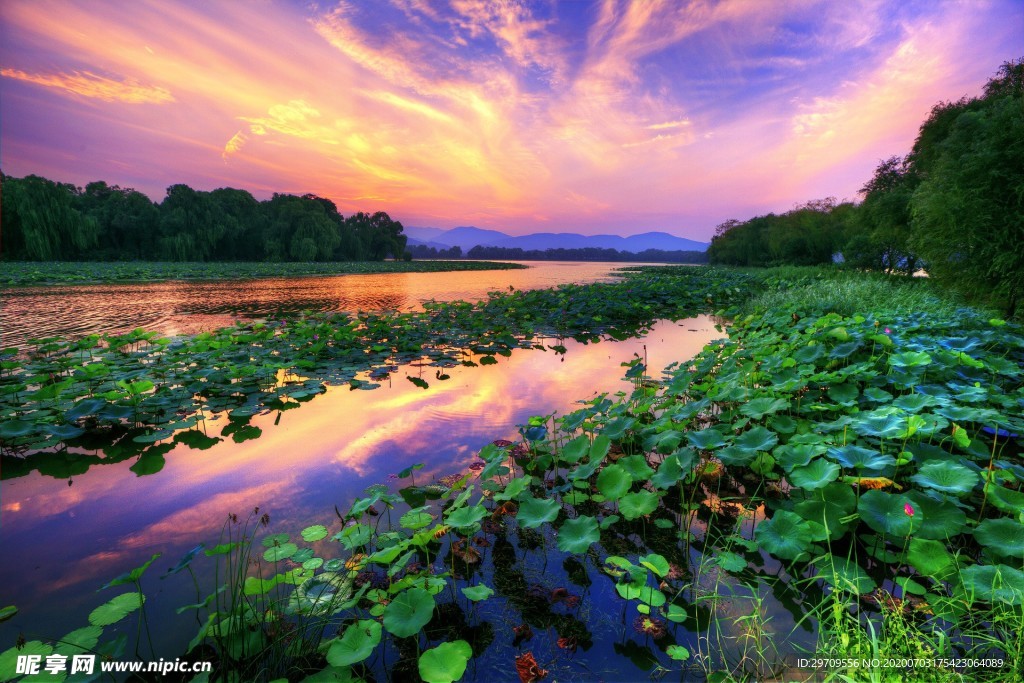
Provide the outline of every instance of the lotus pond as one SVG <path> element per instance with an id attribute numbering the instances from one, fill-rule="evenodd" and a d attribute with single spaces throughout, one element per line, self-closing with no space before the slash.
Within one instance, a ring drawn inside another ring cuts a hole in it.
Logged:
<path id="1" fill-rule="evenodd" d="M 876 680 L 1015 680 L 1021 669 L 1024 583 L 1023 338 L 1019 327 L 966 310 L 945 317 L 893 311 L 844 316 L 822 310 L 774 310 L 732 319 L 726 339 L 707 318 L 657 323 L 731 308 L 771 281 L 704 268 L 658 268 L 612 283 L 495 294 L 478 303 L 429 303 L 423 312 L 309 315 L 170 341 L 140 332 L 113 338 L 41 344 L 27 361 L 8 358 L 3 366 L 4 542 L 11 549 L 59 532 L 80 502 L 100 495 L 104 473 L 130 468 L 145 485 L 132 495 L 152 502 L 142 526 L 126 504 L 91 521 L 87 534 L 69 543 L 89 560 L 61 568 L 68 547 L 52 548 L 4 574 L 5 602 L 22 609 L 3 625 L 8 638 L 26 635 L 25 652 L 101 651 L 117 657 L 178 655 L 215 661 L 215 674 L 231 680 L 611 680 L 812 677 L 794 667 L 796 656 L 970 658 L 990 663 L 872 672 Z M 22 482 L 40 488 L 30 517 L 48 520 L 11 532 L 8 487 Z M 471 419 L 425 428 L 427 412 L 403 412 L 419 396 L 435 396 Z M 183 472 L 198 472 L 200 503 L 169 515 L 160 504 L 176 486 L 191 487 Z M 60 606 L 14 599 L 44 581 L 63 594 Z M 544 385 L 534 406 L 511 406 L 521 387 Z M 55 475 L 74 483 L 62 501 L 42 482 Z M 859 681 L 862 671 L 832 671 L 830 676 Z M 78 623 L 60 619 L 79 604 Z M 509 384 L 487 385 L 502 370 Z"/>

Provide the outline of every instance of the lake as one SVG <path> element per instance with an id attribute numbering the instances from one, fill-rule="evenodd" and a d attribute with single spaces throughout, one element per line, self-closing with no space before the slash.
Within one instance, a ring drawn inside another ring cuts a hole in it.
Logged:
<path id="1" fill-rule="evenodd" d="M 587 344 L 565 340 L 566 353 L 519 349 L 494 365 L 447 369 L 451 377 L 424 390 L 405 380 L 429 369 L 403 365 L 374 391 L 353 391 L 337 385 L 297 409 L 258 415 L 251 420 L 263 436 L 237 444 L 222 432 L 230 423 L 222 414 L 206 421 L 205 432 L 219 441 L 205 451 L 179 445 L 142 469 L 135 460 L 106 463 L 99 451 L 88 470 L 72 476 L 49 476 L 36 470 L 19 477 L 4 473 L 1 535 L 8 559 L 0 569 L 1 603 L 20 607 L 18 619 L 0 625 L 0 637 L 10 643 L 22 632 L 27 638 L 56 637 L 85 624 L 91 610 L 126 587 L 96 592 L 108 580 L 160 554 L 143 581 L 154 644 L 159 656 L 173 657 L 183 652 L 198 627 L 194 613 L 177 615 L 174 608 L 200 600 L 187 574 L 158 578 L 198 543 L 215 546 L 230 513 L 245 520 L 256 507 L 271 519 L 266 531 L 294 534 L 313 523 L 339 529 L 335 508 L 344 512 L 367 487 L 382 484 L 396 489 L 395 472 L 422 463 L 416 481 L 426 483 L 470 472 L 482 448 L 497 439 L 520 439 L 519 427 L 535 415 L 563 415 L 601 393 L 629 392 L 634 386 L 623 380 L 624 364 L 643 357 L 654 376 L 667 364 L 693 357 L 708 342 L 723 335 L 707 315 L 677 322 L 661 321 L 643 338 Z M 16 302 L 26 338 L 43 334 L 80 334 L 148 327 L 169 335 L 229 323 L 237 317 L 259 318 L 304 310 L 417 309 L 423 300 L 478 299 L 495 289 L 548 287 L 565 281 L 590 282 L 607 279 L 618 264 L 544 264 L 530 270 L 284 279 L 223 282 L 24 288 L 5 300 L 4 316 L 11 316 L 10 302 Z M 646 676 L 656 658 L 640 643 L 611 582 L 600 579 L 583 591 L 587 614 L 578 616 L 583 645 L 576 656 L 543 640 L 531 648 L 540 662 L 561 680 L 631 680 Z M 571 584 L 567 569 L 549 567 L 544 554 L 512 555 L 523 582 L 543 592 Z M 465 680 L 505 680 L 509 674 L 511 643 L 497 642 L 473 660 Z M 495 548 L 482 565 L 494 573 L 510 571 L 508 549 Z M 481 604 L 481 614 L 498 623 L 509 607 L 497 598 Z M 775 628 L 792 628 L 793 620 L 767 596 Z M 196 573 L 209 584 L 210 560 L 194 562 Z M 135 633 L 131 618 L 106 631 Z M 336 556 L 341 548 L 325 541 L 324 557 Z"/>
<path id="2" fill-rule="evenodd" d="M 0 288 L 0 347 L 23 347 L 29 339 L 53 336 L 80 337 L 90 334 L 119 334 L 139 327 L 167 335 L 190 334 L 227 326 L 237 320 L 298 313 L 302 311 L 420 310 L 422 301 L 480 300 L 495 290 L 546 288 L 569 282 L 586 283 L 613 279 L 612 270 L 636 264 L 616 263 L 540 262 L 525 269 L 436 273 L 398 273 L 205 281 L 177 281 Z"/>

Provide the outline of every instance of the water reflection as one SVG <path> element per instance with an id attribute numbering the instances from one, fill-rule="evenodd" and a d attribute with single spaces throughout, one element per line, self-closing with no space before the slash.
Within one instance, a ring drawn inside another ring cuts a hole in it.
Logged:
<path id="1" fill-rule="evenodd" d="M 304 311 L 419 310 L 423 301 L 460 299 L 474 301 L 486 298 L 488 291 L 551 287 L 568 282 L 586 283 L 611 279 L 610 272 L 629 263 L 551 263 L 533 264 L 528 269 L 429 273 L 396 273 L 195 282 L 173 281 L 164 282 L 50 286 L 0 289 L 0 347 L 23 346 L 28 339 L 52 336 L 79 337 L 95 333 L 122 333 L 140 327 L 167 335 L 190 334 L 225 327 L 240 318 L 255 319 Z"/>
<path id="2" fill-rule="evenodd" d="M 244 516 L 256 505 L 271 514 L 271 530 L 293 532 L 313 523 L 332 524 L 334 505 L 343 510 L 369 485 L 388 482 L 388 475 L 416 462 L 426 464 L 416 478 L 435 479 L 466 469 L 482 446 L 498 437 L 515 438 L 517 426 L 534 414 L 565 413 L 575 409 L 574 401 L 602 392 L 628 391 L 621 364 L 646 353 L 652 369 L 692 356 L 710 339 L 721 336 L 707 316 L 679 323 L 661 322 L 643 339 L 584 345 L 567 340 L 565 357 L 550 352 L 518 350 L 495 365 L 475 368 L 452 367 L 448 381 L 433 381 L 425 391 L 404 380 L 420 370 L 405 366 L 377 391 L 353 391 L 336 386 L 297 409 L 257 416 L 252 421 L 264 434 L 258 439 L 238 444 L 227 438 L 205 451 L 179 445 L 166 455 L 166 465 L 155 475 L 138 477 L 127 461 L 93 469 L 69 482 L 34 473 L 4 483 L 2 525 L 4 546 L 18 549 L 19 562 L 5 562 L 0 571 L 3 604 L 16 603 L 23 612 L 17 622 L 1 624 L 0 637 L 14 641 L 17 628 L 54 637 L 85 623 L 87 612 L 101 602 L 93 591 L 111 577 L 163 552 L 145 584 L 154 592 L 146 606 L 151 620 L 165 625 L 158 646 L 163 653 L 179 653 L 192 635 L 187 616 L 175 616 L 173 608 L 196 600 L 186 581 L 158 581 L 155 577 L 201 540 L 213 545 L 228 512 Z M 223 417 L 207 423 L 209 435 L 218 436 L 228 422 Z"/>

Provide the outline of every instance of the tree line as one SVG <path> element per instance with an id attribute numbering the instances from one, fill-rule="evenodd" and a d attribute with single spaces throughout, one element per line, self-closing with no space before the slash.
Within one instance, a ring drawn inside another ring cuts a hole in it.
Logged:
<path id="1" fill-rule="evenodd" d="M 462 249 L 456 245 L 444 250 L 425 245 L 411 245 L 409 250 L 413 257 L 424 259 L 433 258 L 452 259 L 465 258 L 477 260 L 515 260 L 594 261 L 631 262 L 636 261 L 662 263 L 707 263 L 707 258 L 705 252 L 697 251 L 649 249 L 639 252 L 620 251 L 613 248 L 582 247 L 578 248 L 551 248 L 542 250 L 534 249 L 525 250 L 518 247 L 504 247 L 477 245 L 472 248 L 463 256 Z"/>
<path id="2" fill-rule="evenodd" d="M 797 207 L 786 213 L 754 217 L 746 221 L 730 220 L 718 226 L 708 251 L 709 262 L 749 266 L 829 263 L 837 253 L 853 267 L 911 274 L 924 267 L 930 276 L 953 287 L 988 297 L 1014 315 L 1024 294 L 1024 59 L 1003 63 L 979 96 L 937 103 L 921 125 L 912 149 L 904 156 L 894 156 L 880 162 L 873 175 L 860 190 L 862 201 L 857 204 L 822 200 Z"/>
<path id="3" fill-rule="evenodd" d="M 367 261 L 406 256 L 406 239 L 401 222 L 394 221 L 384 212 L 354 214 L 343 218 L 332 201 L 315 195 L 274 194 L 270 200 L 258 201 L 247 191 L 229 188 L 201 192 L 183 184 L 172 185 L 159 205 L 137 190 L 95 181 L 82 188 L 33 175 L 17 178 L 0 175 L 2 186 L 2 239 L 0 257 L 7 260 L 148 260 L 171 261 Z"/>

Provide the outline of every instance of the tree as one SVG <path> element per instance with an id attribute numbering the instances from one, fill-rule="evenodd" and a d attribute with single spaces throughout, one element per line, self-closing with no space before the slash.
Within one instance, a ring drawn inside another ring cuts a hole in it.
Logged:
<path id="1" fill-rule="evenodd" d="M 89 256 L 88 251 L 97 243 L 97 221 L 82 215 L 74 206 L 74 198 L 79 192 L 74 186 L 55 182 L 35 175 L 31 175 L 21 179 L 4 177 L 2 215 L 5 258 L 33 260 L 67 260 Z"/>
<path id="2" fill-rule="evenodd" d="M 911 233 L 910 200 L 919 182 L 919 175 L 911 169 L 909 158 L 894 156 L 879 163 L 872 178 L 860 190 L 864 200 L 857 213 L 858 229 L 843 251 L 848 262 L 855 266 L 913 275 L 919 267 L 919 259 L 909 245 Z"/>
<path id="3" fill-rule="evenodd" d="M 1024 292 L 1024 98 L 1011 93 L 988 100 L 983 107 L 964 111 L 954 121 L 946 138 L 938 145 L 932 167 L 912 197 L 913 246 L 927 261 L 929 274 L 965 290 L 988 292 L 1005 305 L 1009 315 L 1014 315 Z M 1004 88 L 991 88 L 994 93 L 1002 93 Z"/>

